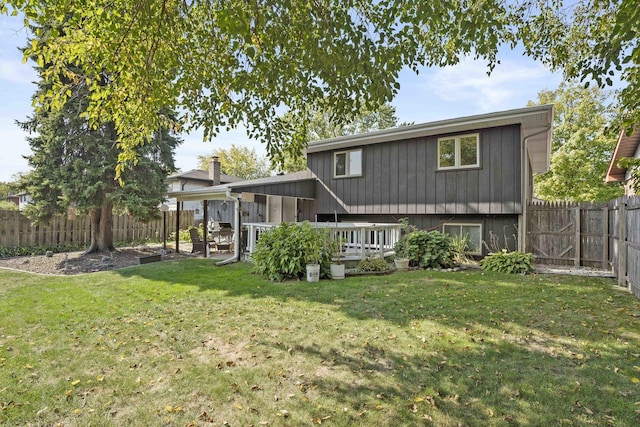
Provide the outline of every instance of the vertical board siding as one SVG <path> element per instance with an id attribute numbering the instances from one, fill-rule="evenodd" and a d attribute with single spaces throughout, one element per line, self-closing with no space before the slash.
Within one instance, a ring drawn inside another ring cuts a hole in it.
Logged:
<path id="1" fill-rule="evenodd" d="M 425 183 L 427 179 L 427 164 L 428 166 L 426 145 L 419 140 L 415 140 L 414 144 L 416 151 L 415 159 L 416 165 L 415 169 L 416 173 L 415 192 L 415 214 L 423 214 L 427 213 L 426 207 L 429 193 L 427 189 L 427 185 L 420 185 L 421 183 Z M 421 165 L 424 167 L 419 167 Z"/>
<path id="2" fill-rule="evenodd" d="M 85 215 L 58 216 L 53 218 L 48 224 L 34 224 L 25 216 L 17 211 L 0 211 L 0 247 L 10 248 L 15 247 L 60 246 L 67 245 L 88 246 L 91 240 L 90 223 L 89 217 Z M 145 223 L 131 218 L 125 215 L 114 215 L 112 229 L 114 242 L 127 242 L 145 240 L 158 240 L 162 238 L 162 218 Z M 180 218 L 180 229 L 186 229 L 194 223 L 193 211 L 182 211 Z M 175 228 L 175 212 L 167 212 L 167 234 Z"/>
<path id="3" fill-rule="evenodd" d="M 333 177 L 333 151 L 310 153 L 308 157 L 308 166 L 320 180 L 316 190 L 318 214 L 329 214 L 336 210 L 341 213 L 356 214 L 399 214 L 403 215 L 426 214 L 521 214 L 521 162 L 520 125 L 515 125 L 480 130 L 480 168 L 437 171 L 437 136 L 427 137 L 354 147 L 363 149 L 363 176 L 337 179 Z"/>

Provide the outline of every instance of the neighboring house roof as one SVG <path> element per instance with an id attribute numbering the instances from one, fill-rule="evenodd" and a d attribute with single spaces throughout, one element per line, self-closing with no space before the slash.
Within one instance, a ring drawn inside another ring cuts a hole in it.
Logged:
<path id="1" fill-rule="evenodd" d="M 187 172 L 182 173 L 182 172 L 171 175 L 167 177 L 167 180 L 182 180 L 201 181 L 211 183 L 211 181 L 208 170 L 194 169 Z M 225 183 L 238 182 L 243 180 L 237 177 L 224 174 L 221 174 L 220 177 L 221 183 Z"/>
<path id="2" fill-rule="evenodd" d="M 539 173 L 546 172 L 549 166 L 551 147 L 551 137 L 553 118 L 553 104 L 536 106 L 458 118 L 443 120 L 420 124 L 404 126 L 367 133 L 339 137 L 311 142 L 308 147 L 307 153 L 326 151 L 387 142 L 476 130 L 485 128 L 518 124 L 522 124 L 522 136 L 526 142 L 526 147 L 529 153 L 533 172 Z"/>
<path id="3" fill-rule="evenodd" d="M 639 144 L 640 146 L 640 127 L 636 127 L 633 133 L 629 137 L 623 129 L 619 136 L 615 150 L 611 160 L 605 180 L 607 182 L 622 182 L 626 180 L 627 168 L 622 168 L 617 165 L 619 160 L 625 157 L 633 157 L 637 155 Z"/>

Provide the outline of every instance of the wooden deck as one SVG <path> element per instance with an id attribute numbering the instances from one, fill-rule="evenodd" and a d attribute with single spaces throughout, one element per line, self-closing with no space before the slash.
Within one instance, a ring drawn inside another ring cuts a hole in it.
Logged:
<path id="1" fill-rule="evenodd" d="M 366 258 L 390 256 L 394 254 L 394 246 L 400 237 L 401 225 L 394 223 L 351 223 L 341 222 L 335 223 L 318 222 L 310 224 L 319 229 L 328 229 L 333 239 L 340 241 L 340 260 L 345 261 L 358 261 Z M 280 225 L 275 223 L 245 223 L 248 231 L 247 240 L 247 250 L 249 255 L 254 250 L 261 233 Z"/>

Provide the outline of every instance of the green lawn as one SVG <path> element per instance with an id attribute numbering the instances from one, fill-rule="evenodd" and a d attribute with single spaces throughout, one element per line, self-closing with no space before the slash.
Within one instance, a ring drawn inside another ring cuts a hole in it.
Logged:
<path id="1" fill-rule="evenodd" d="M 251 274 L 247 263 L 215 268 L 211 260 L 192 259 L 73 277 L 46 277 L 0 270 L 0 424 L 49 426 L 170 425 L 292 426 L 318 424 L 342 426 L 351 425 L 604 425 L 633 426 L 640 424 L 640 301 L 628 293 L 613 289 L 613 280 L 552 275 L 514 276 L 473 272 L 442 273 L 417 271 L 334 281 L 270 283 Z"/>

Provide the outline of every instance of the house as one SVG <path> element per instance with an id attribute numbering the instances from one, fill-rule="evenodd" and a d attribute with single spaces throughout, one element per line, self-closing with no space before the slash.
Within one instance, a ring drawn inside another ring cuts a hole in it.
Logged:
<path id="1" fill-rule="evenodd" d="M 19 209 L 20 203 L 20 196 L 13 194 L 9 194 L 3 198 L 4 201 L 15 204 Z"/>
<path id="2" fill-rule="evenodd" d="M 640 128 L 636 128 L 631 135 L 627 135 L 625 130 L 621 130 L 615 150 L 612 156 L 605 180 L 607 182 L 624 182 L 625 196 L 637 195 L 632 185 L 634 184 L 631 174 L 632 170 L 627 168 L 618 166 L 619 160 L 623 158 L 640 158 Z"/>
<path id="3" fill-rule="evenodd" d="M 21 192 L 16 194 L 10 194 L 2 199 L 4 200 L 13 203 L 19 207 L 17 208 L 21 211 L 25 209 L 28 204 L 32 201 L 31 195 L 25 192 Z"/>
<path id="4" fill-rule="evenodd" d="M 411 223 L 421 229 L 434 229 L 455 235 L 467 235 L 470 239 L 470 254 L 482 256 L 489 251 L 483 243 L 497 239 L 502 246 L 524 249 L 527 204 L 532 198 L 534 173 L 544 173 L 549 167 L 553 113 L 553 105 L 538 106 L 426 123 L 312 142 L 307 149 L 307 171 L 297 173 L 234 183 L 171 194 L 179 200 L 208 200 L 209 218 L 221 218 L 234 224 L 259 222 L 272 223 L 307 220 L 320 222 L 335 221 L 350 223 L 397 223 L 400 218 L 408 218 Z M 237 207 L 237 217 L 233 216 L 234 209 L 219 210 L 232 203 Z"/>
<path id="5" fill-rule="evenodd" d="M 209 187 L 215 185 L 226 184 L 241 181 L 239 178 L 220 173 L 220 163 L 217 157 L 213 157 L 210 162 L 208 170 L 195 169 L 184 173 L 178 173 L 171 175 L 166 178 L 166 183 L 168 187 L 168 193 L 179 192 Z M 194 211 L 194 219 L 196 224 L 202 223 L 203 217 L 203 206 L 201 200 L 184 201 L 180 210 L 190 210 Z M 174 212 L 177 208 L 177 199 L 174 197 L 168 199 L 169 210 Z"/>

